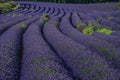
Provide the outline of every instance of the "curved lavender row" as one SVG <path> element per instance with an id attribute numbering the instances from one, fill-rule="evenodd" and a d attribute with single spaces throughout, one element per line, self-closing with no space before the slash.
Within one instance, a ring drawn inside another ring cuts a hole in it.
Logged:
<path id="1" fill-rule="evenodd" d="M 50 11 L 50 7 L 47 7 L 47 9 L 46 13 L 48 14 Z"/>
<path id="2" fill-rule="evenodd" d="M 17 16 L 17 13 L 12 13 L 16 15 L 15 16 L 11 14 L 8 14 L 11 16 L 6 16 L 4 17 L 2 22 L 5 21 L 10 21 L 14 20 L 14 17 L 18 18 L 16 17 L 20 18 L 24 16 L 28 16 L 28 15 L 33 13 L 30 13 L 31 10 L 28 10 L 27 12 L 23 10 L 21 10 L 22 12 L 22 15 L 20 17 L 19 14 L 21 14 L 19 11 Z M 30 14 L 26 14 L 28 11 L 29 13 Z"/>
<path id="3" fill-rule="evenodd" d="M 29 18 L 29 16 L 28 14 L 23 13 L 23 16 L 18 16 L 14 17 L 6 18 L 1 22 L 5 24 L 1 24 L 0 30 L 0 34 L 8 28 L 13 25 L 27 18 Z M 39 14 L 37 13 L 31 12 L 33 13 L 28 13 L 31 14 L 31 18 L 33 14 L 36 15 L 34 14 Z M 26 17 L 27 15 L 28 17 Z M 30 10 L 29 9 L 29 11 L 30 11 Z M 24 14 L 25 14 L 25 15 L 24 16 Z M 9 23 L 6 23 L 7 22 Z"/>
<path id="4" fill-rule="evenodd" d="M 109 15 L 113 17 L 117 17 L 115 18 L 120 17 L 120 9 L 119 11 L 115 11 L 117 12 L 113 11 L 109 12 L 105 14 L 104 15 L 104 16 L 108 16 Z"/>
<path id="5" fill-rule="evenodd" d="M 56 16 L 60 14 L 60 10 L 57 6 L 54 16 Z"/>
<path id="6" fill-rule="evenodd" d="M 36 5 L 32 6 L 35 7 L 31 9 L 33 10 L 29 9 L 25 15 L 31 15 L 31 16 L 39 14 L 42 8 L 39 7 L 41 6 Z M 34 10 L 34 8 L 35 8 L 35 9 Z M 30 12 L 29 13 L 29 11 L 30 11 Z"/>
<path id="7" fill-rule="evenodd" d="M 53 14 L 51 14 L 51 17 L 56 16 L 59 14 L 59 11 L 57 7 L 54 8 L 55 10 Z"/>
<path id="8" fill-rule="evenodd" d="M 95 53 L 93 53 L 88 49 L 84 46 L 76 43 L 71 39 L 67 37 L 60 33 L 58 29 L 57 28 L 56 22 L 57 20 L 52 19 L 48 22 L 47 26 L 46 24 L 43 31 L 44 33 L 44 35 L 47 40 L 52 46 L 55 49 L 59 56 L 61 56 L 66 63 L 71 69 L 73 73 L 73 75 L 77 77 L 78 80 L 82 79 L 83 80 L 87 80 L 87 78 L 89 78 L 88 80 L 107 80 L 105 79 L 114 80 L 120 80 L 119 75 L 114 69 L 110 68 L 108 64 L 100 57 Z M 100 74 L 104 74 L 102 75 L 100 77 Z"/>
<path id="9" fill-rule="evenodd" d="M 0 64 L 1 62 L 0 67 L 1 65 L 0 70 L 1 70 L 0 73 L 1 75 L 0 80 L 19 80 L 20 67 L 20 63 L 21 47 L 22 35 L 26 27 L 21 27 L 21 24 L 23 24 L 23 22 L 20 23 L 14 26 L 9 29 L 3 34 L 0 36 L 0 59 L 1 57 Z M 24 20 L 24 24 L 28 25 L 36 19 L 36 17 L 25 21 Z"/>
<path id="10" fill-rule="evenodd" d="M 25 12 L 30 9 L 30 5 L 26 4 L 25 5 L 23 8 L 22 6 L 23 10 L 19 12 L 21 14 Z"/>
<path id="11" fill-rule="evenodd" d="M 25 4 L 20 4 L 20 5 L 23 9 L 25 6 Z"/>
<path id="12" fill-rule="evenodd" d="M 66 15 L 62 20 L 60 24 L 60 25 L 59 29 L 66 35 L 73 39 L 77 42 L 84 45 L 90 49 L 94 52 L 98 53 L 100 55 L 106 59 L 106 61 L 110 62 L 111 64 L 112 62 L 112 67 L 113 65 L 115 69 L 116 68 L 120 70 L 120 57 L 119 59 L 120 55 L 120 50 L 116 48 L 115 47 L 114 45 L 107 42 L 106 41 L 94 38 L 94 37 L 83 34 L 78 31 L 73 27 L 71 25 L 69 22 L 69 18 L 70 14 L 66 14 Z M 67 25 L 64 25 L 65 24 Z"/>
<path id="13" fill-rule="evenodd" d="M 53 18 L 54 17 L 61 17 L 65 15 L 65 13 L 63 9 L 62 8 L 58 8 L 57 12 L 55 12 L 51 15 L 49 15 Z"/>
<path id="14" fill-rule="evenodd" d="M 88 25 L 80 19 L 77 13 L 73 13 L 75 14 L 72 14 L 71 19 L 72 23 L 77 30 L 81 31 Z"/>
<path id="15" fill-rule="evenodd" d="M 64 8 L 61 8 L 62 11 L 66 14 L 67 13 Z"/>
<path id="16" fill-rule="evenodd" d="M 23 10 L 22 7 L 24 5 L 20 5 L 22 6 L 16 10 L 12 11 L 7 13 L 1 14 L 0 15 L 1 18 L 6 16 L 7 14 L 18 13 L 22 10 Z"/>
<path id="17" fill-rule="evenodd" d="M 18 13 L 17 15 L 17 13 L 9 14 L 2 19 L 1 22 L 4 23 L 4 21 L 7 22 L 15 20 L 15 18 L 18 19 L 26 16 L 30 16 L 28 15 L 33 13 L 26 14 L 25 12 L 26 12 L 25 10 L 22 14 Z M 29 11 L 30 11 L 30 10 L 29 9 Z"/>
<path id="18" fill-rule="evenodd" d="M 35 10 L 35 5 L 27 4 L 28 5 L 25 5 L 29 7 L 25 7 L 24 11 L 22 12 L 19 13 L 25 13 L 23 14 L 27 15 L 31 14 L 36 11 L 37 7 Z"/>
<path id="19" fill-rule="evenodd" d="M 4 32 L 5 30 L 18 23 L 25 20 L 31 18 L 28 16 L 23 16 L 20 18 L 16 17 L 12 20 L 7 22 L 7 20 L 5 20 L 4 24 L 0 24 L 1 28 L 0 26 L 0 34 Z"/>
<path id="20" fill-rule="evenodd" d="M 78 13 L 77 10 L 73 9 L 69 9 L 71 10 L 70 13 L 75 14 L 73 13 Z M 79 12 L 80 12 L 80 11 L 79 10 Z"/>
<path id="21" fill-rule="evenodd" d="M 104 14 L 99 12 L 100 13 L 96 13 L 90 14 L 88 15 L 94 18 L 98 19 L 99 22 L 99 19 L 103 19 L 106 18 L 104 19 L 108 18 L 108 20 L 106 21 L 109 21 L 109 19 L 113 18 L 111 19 L 118 18 L 113 15 L 114 13 L 115 15 L 115 12 L 111 14 L 107 13 L 108 14 Z M 111 20 L 113 24 L 115 22 Z M 108 17 L 108 16 L 109 16 L 110 17 Z"/>
<path id="22" fill-rule="evenodd" d="M 0 26 L 0 34 L 1 34 L 6 30 L 12 26 L 18 23 L 27 19 L 29 18 L 27 17 L 23 17 L 21 18 L 17 19 L 19 18 L 14 18 L 14 20 L 7 22 L 4 23 L 6 24 L 0 24 L 1 28 Z"/>
<path id="23" fill-rule="evenodd" d="M 117 31 L 118 29 L 119 31 L 119 25 L 112 21 L 105 19 L 103 16 L 101 17 L 102 14 L 93 15 L 93 13 L 91 16 L 97 19 L 99 20 L 97 20 L 99 24 L 107 28 L 109 28 Z M 98 15 L 99 15 L 99 16 L 98 17 Z M 104 14 L 104 16 L 105 16 L 105 15 Z"/>
<path id="24" fill-rule="evenodd" d="M 36 13 L 39 12 L 41 9 L 41 7 L 36 5 L 34 5 L 34 9 L 32 10 L 36 10 L 32 12 Z"/>
<path id="25" fill-rule="evenodd" d="M 68 10 L 70 9 L 64 9 L 64 12 L 67 13 L 72 13 Z"/>
<path id="26" fill-rule="evenodd" d="M 18 17 L 18 19 L 22 17 L 23 16 L 17 16 L 19 15 L 15 16 L 11 15 L 13 14 L 10 15 L 9 13 L 9 16 L 5 16 L 4 18 L 1 18 L 0 23 L 0 25 L 5 24 L 7 22 L 14 20 L 16 18 L 17 19 Z"/>
<path id="27" fill-rule="evenodd" d="M 37 15 L 44 11 L 43 9 L 45 8 L 38 6 L 40 5 L 30 4 L 35 6 L 32 6 L 35 8 L 31 8 L 34 10 L 31 10 L 30 14 L 29 12 L 26 14 L 31 15 L 33 15 L 31 16 Z"/>
<path id="28" fill-rule="evenodd" d="M 7 13 L 1 14 L 0 13 L 0 18 L 3 18 L 9 15 L 9 14 L 18 13 L 22 10 L 24 9 L 20 8 L 18 9 Z"/>
<path id="29" fill-rule="evenodd" d="M 48 14 L 49 15 L 53 14 L 55 9 L 52 7 L 50 7 L 50 10 Z"/>
<path id="30" fill-rule="evenodd" d="M 71 20 L 73 25 L 76 27 L 77 24 L 82 22 L 82 21 L 79 17 L 77 13 L 75 13 L 71 15 Z"/>
<path id="31" fill-rule="evenodd" d="M 41 14 L 46 10 L 45 7 L 41 6 L 38 7 L 40 7 L 40 11 L 39 9 L 38 12 L 35 14 Z"/>
<path id="32" fill-rule="evenodd" d="M 59 13 L 58 13 L 55 15 L 54 13 L 49 16 L 52 17 L 52 18 L 55 17 L 61 17 L 65 15 L 65 13 L 62 9 L 58 8 L 59 9 Z M 55 13 L 56 13 L 56 12 L 55 11 Z"/>
<path id="33" fill-rule="evenodd" d="M 0 37 L 0 48 L 1 52 L 0 55 L 1 59 L 0 61 L 1 65 L 0 63 L 1 68 L 0 66 L 1 71 L 0 72 L 1 76 L 0 79 L 3 80 L 9 80 L 7 79 L 12 80 L 16 80 L 16 79 L 18 80 L 19 76 L 19 71 L 20 73 L 19 69 L 20 68 L 19 66 L 19 62 L 20 58 L 19 56 L 21 48 L 20 44 L 21 42 L 21 36 L 23 29 L 17 26 L 18 27 L 14 26 L 16 27 L 13 27 L 7 31 L 2 35 Z"/>
<path id="34" fill-rule="evenodd" d="M 45 8 L 46 7 L 41 7 L 40 12 L 39 10 L 39 14 L 42 14 L 44 12 Z"/>
<path id="35" fill-rule="evenodd" d="M 113 23 L 117 23 L 119 26 L 120 20 L 118 17 L 114 17 L 111 13 L 109 16 L 109 13 L 107 14 L 102 18 L 105 19 L 106 19 L 113 22 Z"/>
<path id="36" fill-rule="evenodd" d="M 59 13 L 60 11 L 59 15 L 55 16 L 58 17 L 56 16 L 60 17 L 59 16 L 63 17 L 65 14 L 65 13 L 60 7 L 59 9 Z"/>
<path id="37" fill-rule="evenodd" d="M 24 13 L 25 16 L 29 16 L 27 15 L 33 16 L 39 14 L 39 12 L 41 8 L 37 5 L 26 4 L 28 5 L 28 9 L 27 7 L 24 8 L 28 10 L 25 10 L 21 13 Z"/>
<path id="38" fill-rule="evenodd" d="M 100 33 L 96 32 L 92 34 L 93 37 L 94 35 L 94 37 L 99 39 L 106 40 L 108 42 L 112 43 L 113 44 L 118 48 L 120 48 L 120 37 L 111 35 L 107 35 L 103 33 Z"/>
<path id="39" fill-rule="evenodd" d="M 25 9 L 26 5 L 24 4 L 20 4 L 20 9 L 18 13 L 20 13 L 24 10 L 22 9 Z M 15 9 L 15 11 L 16 11 L 16 10 Z"/>
<path id="40" fill-rule="evenodd" d="M 44 12 L 45 8 L 43 7 L 38 6 L 40 5 L 36 5 L 36 9 L 32 11 L 29 15 L 34 16 L 34 15 L 38 15 Z"/>
<path id="41" fill-rule="evenodd" d="M 69 74 L 67 70 L 60 64 L 61 62 L 60 58 L 57 57 L 55 53 L 52 52 L 54 51 L 51 51 L 48 45 L 45 41 L 42 36 L 42 32 L 41 34 L 39 26 L 43 26 L 44 22 L 42 19 L 40 20 L 39 20 L 34 23 L 32 23 L 26 31 L 23 38 L 24 49 L 23 53 L 24 51 L 22 63 L 21 80 L 35 80 L 33 79 L 42 80 L 72 80 L 72 79 Z"/>
<path id="42" fill-rule="evenodd" d="M 55 12 L 55 7 L 53 7 L 54 10 L 52 14 Z"/>
<path id="43" fill-rule="evenodd" d="M 99 23 L 104 26 L 111 29 L 116 31 L 120 30 L 120 29 L 119 25 L 109 20 L 105 19 L 101 19 L 100 21 L 99 19 Z"/>
<path id="44" fill-rule="evenodd" d="M 95 19 L 94 19 L 91 17 L 83 13 L 79 13 L 80 18 L 85 22 L 88 24 L 91 23 L 96 23 Z"/>
<path id="45" fill-rule="evenodd" d="M 33 12 L 33 10 L 30 10 L 34 8 L 34 5 L 30 5 L 30 3 L 28 8 L 27 9 L 29 10 L 25 11 L 25 14 L 28 14 Z"/>
<path id="46" fill-rule="evenodd" d="M 15 14 L 19 14 L 21 13 L 19 12 L 24 10 L 21 8 L 18 9 L 11 12 L 6 13 L 2 15 L 0 15 L 1 20 L 7 18 L 5 19 L 9 18 L 13 18 L 13 16 L 11 15 Z"/>
<path id="47" fill-rule="evenodd" d="M 49 12 L 49 8 L 47 7 L 43 7 L 46 9 L 40 14 L 47 14 Z"/>

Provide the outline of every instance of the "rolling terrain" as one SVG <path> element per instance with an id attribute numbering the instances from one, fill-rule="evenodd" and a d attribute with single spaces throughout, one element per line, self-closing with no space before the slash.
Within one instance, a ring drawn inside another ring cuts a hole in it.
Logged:
<path id="1" fill-rule="evenodd" d="M 29 2 L 15 1 L 20 4 L 20 8 L 10 12 L 2 14 L 0 14 L 0 80 L 120 80 L 120 10 L 118 7 L 118 3 L 108 3 L 86 4 L 73 4 L 38 2 Z"/>

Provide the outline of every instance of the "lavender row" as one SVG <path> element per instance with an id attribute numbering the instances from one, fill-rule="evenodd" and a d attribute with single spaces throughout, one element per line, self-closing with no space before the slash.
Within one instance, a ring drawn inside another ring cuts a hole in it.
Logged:
<path id="1" fill-rule="evenodd" d="M 89 49 L 84 46 L 80 44 L 78 44 L 71 39 L 65 36 L 57 29 L 58 25 L 56 23 L 57 20 L 55 19 L 51 19 L 47 24 L 47 26 L 46 24 L 43 30 L 44 34 L 44 35 L 47 40 L 52 46 L 56 52 L 57 52 L 59 56 L 61 56 L 66 63 L 70 68 L 73 74 L 76 78 L 76 79 L 81 80 L 79 79 L 86 80 L 90 80 L 88 79 L 97 80 L 103 80 L 107 79 L 112 80 L 119 80 L 120 78 L 119 79 L 119 74 L 114 69 L 110 68 L 110 67 L 105 61 L 105 60 L 95 53 L 90 51 Z M 102 74 L 104 75 L 99 75 Z M 64 26 L 63 24 L 62 26 Z"/>
<path id="2" fill-rule="evenodd" d="M 13 12 L 12 14 L 10 13 L 6 14 L 6 16 L 3 16 L 5 17 L 1 20 L 2 24 L 3 22 L 7 22 L 12 21 L 18 18 L 18 19 L 23 17 L 26 16 L 30 16 L 28 15 L 32 13 L 26 14 L 26 11 L 22 10 L 21 9 L 22 13 L 18 12 Z M 30 9 L 29 11 L 31 11 Z"/>
<path id="3" fill-rule="evenodd" d="M 22 13 L 18 12 L 19 13 L 9 13 L 5 15 L 7 16 L 5 16 L 1 19 L 1 23 L 7 21 L 8 22 L 14 20 L 14 18 L 18 18 L 18 19 L 22 17 L 29 16 L 30 17 L 31 16 L 32 18 L 33 14 L 36 14 L 33 12 L 37 11 L 35 10 L 30 9 L 26 11 L 27 10 L 22 9 L 21 11 L 24 11 Z M 30 12 L 29 14 L 26 14 L 27 11 L 27 13 Z M 32 12 L 29 11 L 33 10 L 32 11 Z"/>
<path id="4" fill-rule="evenodd" d="M 19 75 L 20 71 L 20 61 L 22 53 L 21 51 L 22 47 L 21 45 L 22 39 L 22 35 L 26 27 L 32 22 L 36 19 L 36 17 L 31 19 L 30 19 L 20 23 L 13 26 L 0 36 L 0 55 L 1 59 L 0 64 L 1 62 L 0 67 L 1 65 L 0 70 L 1 70 L 0 73 L 1 75 L 0 80 L 19 80 L 20 74 Z M 25 24 L 23 27 L 23 23 Z"/>
<path id="5" fill-rule="evenodd" d="M 90 49 L 94 52 L 95 52 L 101 56 L 106 59 L 106 61 L 110 62 L 111 63 L 113 64 L 111 65 L 115 67 L 113 68 L 120 69 L 120 63 L 119 65 L 120 61 L 120 58 L 119 60 L 120 54 L 120 50 L 114 46 L 115 45 L 109 43 L 104 40 L 97 39 L 91 36 L 90 36 L 83 34 L 75 29 L 70 23 L 69 20 L 70 14 L 66 14 L 65 18 L 64 16 L 63 18 L 60 24 L 60 25 L 59 29 L 67 36 L 68 36 L 73 39 L 77 42 L 84 45 Z M 67 25 L 64 25 L 65 24 Z"/>
<path id="6" fill-rule="evenodd" d="M 75 13 L 71 15 L 71 21 L 74 27 L 81 32 L 87 25 L 84 21 L 83 23 L 83 20 L 79 17 L 77 13 Z"/>
<path id="7" fill-rule="evenodd" d="M 109 42 L 113 44 L 118 48 L 120 48 L 120 37 L 119 36 L 107 35 L 103 33 L 100 33 L 96 32 L 91 35 L 93 36 L 95 36 L 93 37 L 103 40 L 107 40 L 105 41 Z"/>
<path id="8" fill-rule="evenodd" d="M 18 17 L 16 18 L 14 18 L 14 20 L 8 22 L 5 20 L 4 24 L 0 24 L 1 28 L 0 26 L 0 34 L 1 34 L 6 30 L 12 26 L 14 26 L 16 24 L 29 18 L 30 17 L 23 17 L 18 19 Z"/>
<path id="9" fill-rule="evenodd" d="M 28 14 L 24 13 L 23 12 L 22 16 L 17 16 L 13 17 L 15 16 L 8 18 L 4 18 L 4 20 L 2 22 L 0 29 L 0 34 L 7 29 L 12 26 L 20 22 L 21 21 L 27 19 L 25 18 L 29 18 L 33 17 L 33 16 L 38 14 L 39 13 L 35 13 L 33 12 Z M 28 10 L 27 12 L 31 11 L 32 10 Z M 25 10 L 24 12 L 26 12 Z M 17 15 L 17 14 L 16 13 L 16 15 Z M 29 16 L 29 14 L 30 14 L 30 15 Z M 3 25 L 3 23 L 4 23 L 4 24 Z"/>
<path id="10" fill-rule="evenodd" d="M 98 22 L 102 25 L 106 27 L 116 31 L 120 30 L 120 29 L 119 25 L 109 20 L 105 19 L 100 19 Z"/>
<path id="11" fill-rule="evenodd" d="M 23 37 L 23 42 L 24 46 L 23 57 L 22 63 L 21 76 L 21 80 L 35 80 L 33 79 L 41 80 L 39 79 L 46 80 L 72 80 L 72 78 L 69 74 L 69 72 L 65 69 L 63 65 L 60 64 L 62 63 L 59 57 L 57 57 L 56 53 L 53 52 L 45 41 L 42 36 L 41 29 L 44 23 L 44 20 L 41 19 L 37 21 L 33 23 L 32 23 L 26 31 Z"/>

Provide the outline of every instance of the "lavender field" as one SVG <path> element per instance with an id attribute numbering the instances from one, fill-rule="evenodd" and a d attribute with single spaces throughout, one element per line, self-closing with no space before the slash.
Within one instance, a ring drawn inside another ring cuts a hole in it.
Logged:
<path id="1" fill-rule="evenodd" d="M 16 3 L 20 4 L 19 8 L 10 12 L 0 14 L 0 80 L 120 80 L 120 8 L 117 2 L 106 3 L 84 4 L 68 4 L 62 3 L 40 2 L 20 1 L 16 1 Z"/>

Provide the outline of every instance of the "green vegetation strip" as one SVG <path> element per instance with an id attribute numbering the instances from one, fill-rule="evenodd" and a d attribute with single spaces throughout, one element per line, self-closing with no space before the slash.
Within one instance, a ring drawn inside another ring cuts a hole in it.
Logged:
<path id="1" fill-rule="evenodd" d="M 113 31 L 112 30 L 101 26 L 97 24 L 90 24 L 82 30 L 82 34 L 83 33 L 87 35 L 90 35 L 94 33 L 94 32 L 98 32 L 107 34 L 108 35 L 112 33 Z"/>
<path id="2" fill-rule="evenodd" d="M 5 13 L 10 11 L 15 10 L 20 7 L 20 5 L 15 3 L 16 2 L 10 1 L 6 2 L 0 1 L 0 13 Z"/>

